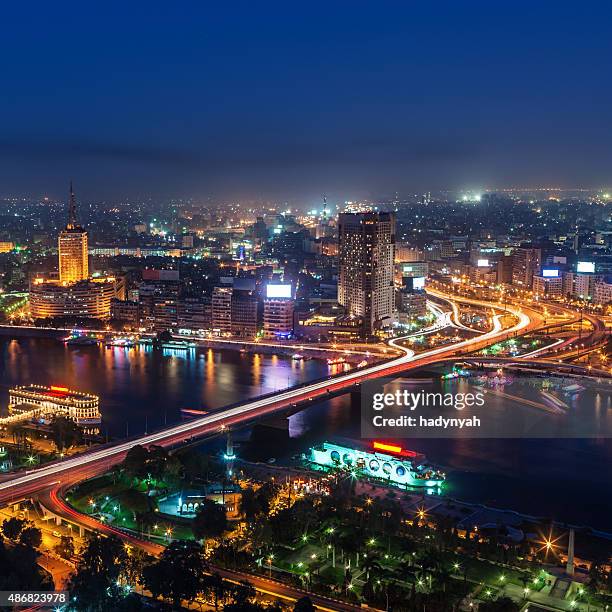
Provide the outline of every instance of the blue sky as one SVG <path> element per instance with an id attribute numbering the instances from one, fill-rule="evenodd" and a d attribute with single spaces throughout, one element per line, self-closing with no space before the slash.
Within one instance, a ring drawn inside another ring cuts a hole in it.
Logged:
<path id="1" fill-rule="evenodd" d="M 91 199 L 145 196 L 281 198 L 306 202 L 326 192 L 343 199 L 440 189 L 545 185 L 598 187 L 611 184 L 611 7 L 606 2 L 405 2 L 240 2 L 6 3 L 0 10 L 0 53 L 2 88 L 0 108 L 0 194 L 64 195 L 68 179 L 73 177 L 80 193 Z"/>

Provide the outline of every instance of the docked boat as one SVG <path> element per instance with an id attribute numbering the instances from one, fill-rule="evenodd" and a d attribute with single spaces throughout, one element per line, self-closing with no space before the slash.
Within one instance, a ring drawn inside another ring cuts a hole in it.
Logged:
<path id="1" fill-rule="evenodd" d="M 170 340 L 172 341 L 162 342 L 160 346 L 164 349 L 179 350 L 189 350 L 196 347 L 196 343 L 192 342 L 188 342 L 184 340 Z"/>
<path id="2" fill-rule="evenodd" d="M 147 345 L 151 345 L 155 348 L 167 349 L 172 350 L 189 350 L 194 348 L 198 345 L 194 342 L 189 342 L 185 340 L 171 340 L 160 342 L 158 340 L 149 338 L 145 338 L 138 341 L 141 344 Z"/>
<path id="3" fill-rule="evenodd" d="M 339 357 L 335 358 L 331 358 L 327 360 L 328 365 L 338 365 L 346 363 L 346 360 L 342 357 Z"/>
<path id="4" fill-rule="evenodd" d="M 135 343 L 133 339 L 125 337 L 115 337 L 110 340 L 106 342 L 106 347 L 110 348 L 114 347 L 123 348 L 131 348 L 135 346 Z"/>
<path id="5" fill-rule="evenodd" d="M 67 346 L 90 346 L 97 345 L 99 341 L 98 339 L 93 337 L 82 335 L 78 335 L 74 336 L 71 336 L 63 340 Z"/>
<path id="6" fill-rule="evenodd" d="M 574 395 L 586 389 L 582 386 L 578 384 L 573 384 L 565 387 L 563 387 L 563 391 L 567 394 Z"/>
<path id="7" fill-rule="evenodd" d="M 378 442 L 373 443 L 373 451 L 350 448 L 327 442 L 322 443 L 310 449 L 308 458 L 310 462 L 321 467 L 347 469 L 369 478 L 379 479 L 399 487 L 421 487 L 432 488 L 442 486 L 446 478 L 444 473 L 427 463 L 424 455 L 395 445 Z"/>

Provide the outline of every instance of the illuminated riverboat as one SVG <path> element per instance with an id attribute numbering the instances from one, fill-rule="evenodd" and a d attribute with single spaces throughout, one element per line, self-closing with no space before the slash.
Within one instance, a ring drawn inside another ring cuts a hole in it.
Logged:
<path id="1" fill-rule="evenodd" d="M 373 451 L 350 448 L 327 442 L 312 447 L 309 453 L 309 461 L 318 466 L 351 470 L 363 476 L 382 480 L 399 487 L 440 487 L 444 482 L 446 477 L 443 472 L 426 463 L 424 455 L 403 448 L 398 446 L 381 442 L 373 442 Z"/>
<path id="2" fill-rule="evenodd" d="M 54 416 L 65 416 L 80 425 L 97 424 L 101 422 L 101 416 L 99 410 L 99 397 L 95 395 L 72 390 L 65 387 L 36 385 L 15 386 L 9 390 L 9 403 L 8 408 L 9 416 L 2 420 L 7 421 L 18 421 L 32 419 L 48 419 Z"/>

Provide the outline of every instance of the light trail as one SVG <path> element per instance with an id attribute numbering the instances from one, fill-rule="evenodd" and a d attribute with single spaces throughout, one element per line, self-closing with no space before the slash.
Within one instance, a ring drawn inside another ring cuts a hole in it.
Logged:
<path id="1" fill-rule="evenodd" d="M 389 340 L 389 345 L 401 352 L 401 355 L 393 359 L 321 381 L 285 391 L 211 414 L 129 441 L 45 466 L 0 483 L 0 491 L 16 490 L 21 486 L 25 487 L 49 477 L 59 476 L 63 473 L 81 469 L 90 464 L 116 458 L 125 453 L 135 445 L 150 445 L 165 442 L 173 442 L 175 438 L 197 433 L 199 429 L 243 421 L 276 408 L 286 407 L 292 403 L 305 401 L 324 394 L 333 388 L 338 389 L 352 385 L 368 379 L 398 372 L 406 366 L 432 363 L 439 356 L 467 349 L 477 350 L 482 344 L 484 346 L 502 336 L 516 333 L 528 327 L 531 322 L 530 317 L 519 309 L 511 308 L 511 312 L 517 317 L 518 323 L 504 331 L 498 316 L 493 329 L 479 336 L 417 354 L 398 343 L 410 336 Z M 470 300 L 470 302 L 490 307 L 489 303 Z"/>
<path id="2" fill-rule="evenodd" d="M 544 352 L 548 351 L 558 345 L 567 341 L 564 339 L 558 339 L 553 343 L 549 345 L 542 347 L 528 353 L 517 356 L 517 358 L 522 359 L 529 358 Z"/>

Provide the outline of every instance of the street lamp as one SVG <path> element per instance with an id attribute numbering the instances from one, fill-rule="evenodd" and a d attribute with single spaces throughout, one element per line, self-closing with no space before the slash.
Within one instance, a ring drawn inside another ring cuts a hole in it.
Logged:
<path id="1" fill-rule="evenodd" d="M 267 560 L 269 571 L 269 577 L 271 577 L 271 571 L 272 563 L 274 556 L 272 553 L 268 558 Z"/>

